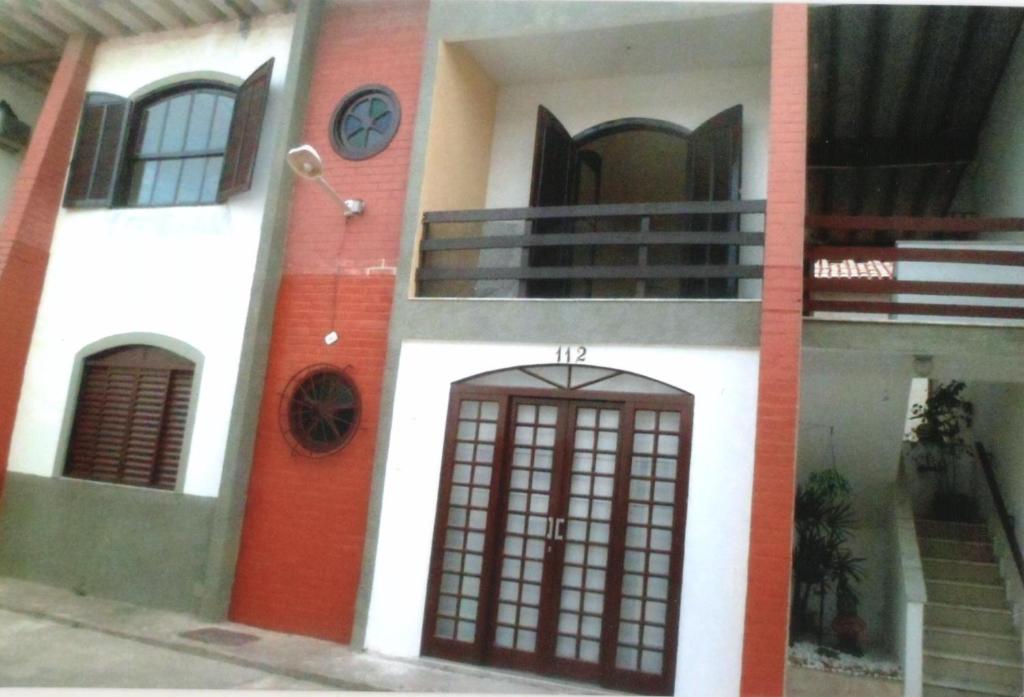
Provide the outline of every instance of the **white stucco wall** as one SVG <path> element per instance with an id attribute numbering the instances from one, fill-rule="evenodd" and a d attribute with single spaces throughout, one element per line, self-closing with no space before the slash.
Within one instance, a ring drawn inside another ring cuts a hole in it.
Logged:
<path id="1" fill-rule="evenodd" d="M 961 184 L 955 209 L 985 216 L 1024 217 L 1024 114 L 1019 107 L 1024 101 L 1024 34 L 1018 36 L 980 135 L 978 151 L 974 163 L 967 172 Z"/>
<path id="2" fill-rule="evenodd" d="M 894 610 L 887 595 L 891 580 L 890 515 L 893 487 L 896 480 L 912 377 L 912 357 L 903 355 L 805 350 L 802 357 L 800 415 L 798 449 L 798 480 L 805 483 L 811 473 L 835 465 L 850 483 L 856 521 L 849 544 L 853 556 L 864 558 L 864 577 L 857 587 L 860 597 L 859 614 L 868 624 L 867 645 L 876 650 L 894 646 Z M 826 629 L 834 613 L 834 596 L 826 600 Z"/>
<path id="3" fill-rule="evenodd" d="M 14 111 L 19 120 L 34 127 L 46 96 L 23 83 L 16 81 L 6 74 L 0 72 L 0 100 L 6 101 Z M 16 153 L 0 149 L 0 223 L 4 219 L 14 183 L 25 153 L 24 149 Z"/>
<path id="4" fill-rule="evenodd" d="M 633 75 L 565 82 L 520 84 L 501 87 L 498 97 L 487 201 L 487 208 L 528 206 L 538 105 L 543 105 L 555 114 L 569 132 L 575 135 L 587 128 L 609 120 L 630 117 L 640 117 L 666 120 L 693 130 L 716 113 L 738 104 L 743 104 L 743 150 L 742 195 L 745 200 L 766 198 L 768 141 L 769 73 L 768 65 L 645 75 Z"/>
<path id="5" fill-rule="evenodd" d="M 746 590 L 758 364 L 757 350 L 590 345 L 587 354 L 588 364 L 631 370 L 679 387 L 695 396 L 676 694 L 738 695 Z M 419 650 L 449 390 L 453 381 L 489 370 L 525 364 L 554 362 L 556 345 L 465 343 L 406 341 L 401 348 L 365 648 L 395 656 L 418 656 Z"/>
<path id="6" fill-rule="evenodd" d="M 57 462 L 60 436 L 76 354 L 89 344 L 115 334 L 142 332 L 165 335 L 189 344 L 203 355 L 201 382 L 185 473 L 184 494 L 216 497 L 219 487 L 268 178 L 271 134 L 285 107 L 280 98 L 291 40 L 293 15 L 279 15 L 255 21 L 245 34 L 236 23 L 111 41 L 98 46 L 87 88 L 129 97 L 153 82 L 178 74 L 212 70 L 242 79 L 272 56 L 276 61 L 253 188 L 222 205 L 141 209 L 61 210 L 58 217 L 42 296 L 25 372 L 9 460 L 9 471 L 46 476 L 59 474 L 63 463 Z"/>
<path id="7" fill-rule="evenodd" d="M 992 453 L 995 461 L 994 471 L 1009 511 L 1016 523 L 1016 535 L 1019 540 L 1024 540 L 1024 383 L 971 383 L 968 388 L 975 407 L 974 434 Z"/>

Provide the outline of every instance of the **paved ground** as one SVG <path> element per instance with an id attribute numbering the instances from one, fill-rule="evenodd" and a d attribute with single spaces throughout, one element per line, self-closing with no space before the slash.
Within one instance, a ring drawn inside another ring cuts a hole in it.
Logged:
<path id="1" fill-rule="evenodd" d="M 392 659 L 347 648 L 330 642 L 267 631 L 233 623 L 209 624 L 187 615 L 138 607 L 129 604 L 78 595 L 66 590 L 0 577 L 0 687 L 244 688 L 255 689 L 504 693 L 535 694 L 570 693 L 609 694 L 589 686 L 428 659 Z M 254 637 L 242 645 L 231 645 L 182 637 L 182 633 L 211 627 L 230 632 L 227 638 Z"/>

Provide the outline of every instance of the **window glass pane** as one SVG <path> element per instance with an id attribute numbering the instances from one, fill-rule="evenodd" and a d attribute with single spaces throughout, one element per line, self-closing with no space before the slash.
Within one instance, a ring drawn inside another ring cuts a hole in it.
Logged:
<path id="1" fill-rule="evenodd" d="M 223 156 L 207 157 L 207 164 L 200 202 L 205 203 L 211 203 L 216 201 L 223 161 Z"/>
<path id="2" fill-rule="evenodd" d="M 209 148 L 216 150 L 224 149 L 226 146 L 234 104 L 234 97 L 227 95 L 219 95 L 216 99 L 216 106 L 213 118 L 210 134 Z"/>
<path id="3" fill-rule="evenodd" d="M 152 155 L 158 152 L 161 137 L 167 112 L 167 101 L 162 101 L 145 110 L 140 127 L 143 135 L 139 149 L 139 153 L 145 155 Z"/>
<path id="4" fill-rule="evenodd" d="M 180 160 L 164 160 L 159 162 L 153 192 L 150 203 L 156 205 L 174 203 L 177 186 L 182 164 Z"/>
<path id="5" fill-rule="evenodd" d="M 182 152 L 185 134 L 188 121 L 192 96 L 190 92 L 173 97 L 169 100 L 166 120 L 159 150 L 163 154 L 170 154 Z"/>
<path id="6" fill-rule="evenodd" d="M 198 93 L 193 96 L 192 111 L 188 125 L 185 146 L 186 150 L 190 152 L 205 150 L 208 146 L 210 133 L 217 96 L 209 93 Z"/>
<path id="7" fill-rule="evenodd" d="M 184 204 L 199 202 L 206 165 L 206 158 L 191 158 L 183 161 L 180 180 L 176 202 Z"/>
<path id="8" fill-rule="evenodd" d="M 150 203 L 153 191 L 157 168 L 159 163 L 156 161 L 135 162 L 131 195 L 130 200 L 134 203 L 141 205 L 147 205 Z"/>

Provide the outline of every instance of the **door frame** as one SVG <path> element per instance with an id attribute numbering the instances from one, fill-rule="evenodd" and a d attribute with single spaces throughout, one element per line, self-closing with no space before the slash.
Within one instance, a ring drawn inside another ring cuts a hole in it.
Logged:
<path id="1" fill-rule="evenodd" d="M 557 427 L 553 476 L 561 458 L 570 468 L 552 480 L 552 491 L 571 477 L 571 443 L 564 442 L 575 425 L 568 422 L 579 403 L 613 403 L 621 406 L 605 594 L 605 615 L 600 642 L 603 659 L 593 671 L 571 669 L 585 664 L 539 653 L 543 640 L 553 644 L 557 635 L 541 639 L 539 623 L 536 660 L 501 661 L 501 667 L 582 680 L 607 687 L 652 694 L 664 694 L 673 692 L 678 646 L 694 404 L 693 395 L 681 390 L 673 394 L 651 394 L 573 389 L 520 388 L 453 383 L 450 390 L 427 587 L 421 637 L 421 654 L 480 665 L 491 665 L 492 641 L 500 576 L 500 543 L 504 540 L 510 470 L 508 464 L 514 444 L 509 436 L 513 403 L 518 399 L 564 402 L 566 407 Z M 669 409 L 680 412 L 679 441 L 666 618 L 662 674 L 653 674 L 616 668 L 614 664 L 619 628 L 619 608 L 614 606 L 621 602 L 630 467 L 623 464 L 631 454 L 634 412 L 639 409 Z M 473 643 L 437 638 L 432 634 L 437 622 L 444 552 L 460 404 L 467 399 L 499 403 L 486 526 L 475 635 Z M 561 588 L 563 559 L 546 562 L 557 573 L 555 594 Z"/>

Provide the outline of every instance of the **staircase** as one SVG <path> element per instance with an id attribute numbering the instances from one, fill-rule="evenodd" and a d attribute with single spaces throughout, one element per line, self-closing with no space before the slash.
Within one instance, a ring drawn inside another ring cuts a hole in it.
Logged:
<path id="1" fill-rule="evenodd" d="M 985 525 L 942 522 L 918 519 L 916 525 L 928 599 L 925 609 L 923 665 L 923 697 L 1021 697 L 1024 678 L 1021 640 L 1014 627 L 1004 585 L 994 558 L 991 540 Z"/>

